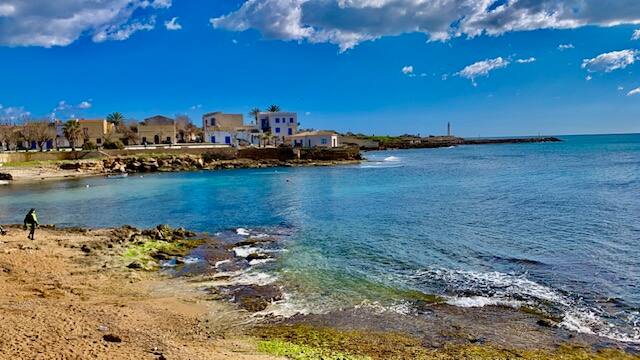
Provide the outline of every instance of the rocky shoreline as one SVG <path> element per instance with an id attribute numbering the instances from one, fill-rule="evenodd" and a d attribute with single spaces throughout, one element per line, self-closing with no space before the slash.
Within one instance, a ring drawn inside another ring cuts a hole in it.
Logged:
<path id="1" fill-rule="evenodd" d="M 412 296 L 421 305 L 419 313 L 405 315 L 364 307 L 319 314 L 303 314 L 287 317 L 269 315 L 268 308 L 283 298 L 282 283 L 243 280 L 239 274 L 253 265 L 278 258 L 272 250 L 278 238 L 239 230 L 229 240 L 162 225 L 144 231 L 126 225 L 115 229 L 94 229 L 42 227 L 35 242 L 28 241 L 18 225 L 7 227 L 10 234 L 0 240 L 0 353 L 14 358 L 63 357 L 179 359 L 266 359 L 271 357 L 301 359 L 460 359 L 505 359 L 515 357 L 527 359 L 638 359 L 637 355 L 623 351 L 621 344 L 604 343 L 593 336 L 575 334 L 541 321 L 542 315 L 505 307 L 459 308 L 440 303 L 434 296 Z"/>
<path id="2" fill-rule="evenodd" d="M 145 156 L 124 156 L 108 157 L 101 159 L 70 161 L 63 161 L 55 163 L 34 164 L 30 166 L 8 167 L 0 168 L 0 180 L 11 182 L 30 182 L 46 180 L 55 180 L 94 176 L 104 176 L 118 174 L 166 172 L 178 172 L 208 170 L 243 169 L 254 169 L 278 167 L 330 166 L 358 164 L 362 161 L 360 157 L 332 160 L 296 159 L 281 160 L 277 159 L 263 159 L 259 160 L 246 158 L 228 159 L 208 158 L 207 156 L 186 154 L 181 155 L 169 154 L 160 154 Z"/>

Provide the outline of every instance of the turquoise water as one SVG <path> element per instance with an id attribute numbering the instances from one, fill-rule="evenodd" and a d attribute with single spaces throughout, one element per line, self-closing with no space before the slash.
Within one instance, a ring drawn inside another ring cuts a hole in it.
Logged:
<path id="1" fill-rule="evenodd" d="M 347 306 L 369 306 L 411 313 L 410 304 L 403 300 L 404 289 L 444 295 L 450 304 L 459 306 L 534 305 L 564 317 L 563 326 L 572 330 L 595 333 L 617 340 L 640 343 L 640 135 L 606 135 L 598 136 L 568 136 L 560 143 L 471 146 L 453 148 L 375 152 L 364 154 L 370 161 L 358 166 L 323 168 L 290 168 L 144 175 L 120 179 L 95 178 L 33 185 L 13 185 L 0 188 L 0 223 L 20 222 L 28 208 L 37 207 L 42 223 L 101 227 L 127 224 L 142 227 L 163 223 L 214 233 L 241 227 L 261 232 L 285 234 L 282 254 L 277 261 L 253 269 L 277 279 L 287 287 L 287 301 L 281 305 L 282 311 L 324 311 Z"/>

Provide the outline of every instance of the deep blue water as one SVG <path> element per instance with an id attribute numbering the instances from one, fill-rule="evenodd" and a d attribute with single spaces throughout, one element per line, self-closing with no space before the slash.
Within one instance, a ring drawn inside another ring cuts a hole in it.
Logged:
<path id="1" fill-rule="evenodd" d="M 398 289 L 445 295 L 451 304 L 465 306 L 537 304 L 565 317 L 563 326 L 626 341 L 640 342 L 640 135 L 603 135 L 599 136 L 565 136 L 562 143 L 467 146 L 453 148 L 372 152 L 364 154 L 370 161 L 359 166 L 320 168 L 289 168 L 144 175 L 115 180 L 98 178 L 30 185 L 13 185 L 0 188 L 0 223 L 20 222 L 28 209 L 35 206 L 43 223 L 102 227 L 126 224 L 143 227 L 164 223 L 213 233 L 241 227 L 269 232 L 287 229 L 286 251 L 279 260 L 260 270 L 285 282 L 291 294 L 284 308 L 318 310 L 365 304 L 409 312 Z"/>

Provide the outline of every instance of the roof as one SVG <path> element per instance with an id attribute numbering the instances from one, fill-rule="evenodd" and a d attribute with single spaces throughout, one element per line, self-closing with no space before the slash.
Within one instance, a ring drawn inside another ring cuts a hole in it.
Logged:
<path id="1" fill-rule="evenodd" d="M 209 116 L 221 114 L 221 115 L 230 116 L 243 116 L 243 114 L 236 114 L 226 113 L 219 111 L 214 111 L 216 112 L 211 112 L 203 114 L 203 117 L 207 117 Z"/>
<path id="2" fill-rule="evenodd" d="M 331 136 L 338 135 L 336 132 L 332 131 L 305 131 L 307 132 L 302 132 L 288 137 L 293 138 L 308 137 L 319 136 Z"/>
<path id="3" fill-rule="evenodd" d="M 107 120 L 104 119 L 77 119 L 78 122 L 83 123 L 102 123 Z"/>
<path id="4" fill-rule="evenodd" d="M 175 124 L 175 120 L 161 115 L 157 115 L 152 117 L 144 119 L 145 120 L 141 123 L 144 125 L 157 125 L 155 126 L 162 125 L 173 125 Z"/>

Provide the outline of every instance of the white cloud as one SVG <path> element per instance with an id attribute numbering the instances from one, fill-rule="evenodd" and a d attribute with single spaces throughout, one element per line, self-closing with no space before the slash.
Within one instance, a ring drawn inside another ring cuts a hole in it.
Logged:
<path id="1" fill-rule="evenodd" d="M 516 62 L 522 64 L 527 63 L 531 63 L 536 61 L 537 59 L 534 57 L 528 57 L 530 58 L 522 59 L 517 59 Z"/>
<path id="2" fill-rule="evenodd" d="M 202 104 L 197 104 L 192 106 L 191 105 L 190 110 L 196 110 L 202 108 Z"/>
<path id="3" fill-rule="evenodd" d="M 592 76 L 591 75 L 587 75 L 585 78 L 586 81 L 591 81 L 592 80 Z"/>
<path id="4" fill-rule="evenodd" d="M 558 47 L 559 50 L 562 51 L 570 49 L 574 49 L 575 48 L 573 44 L 569 43 L 567 44 L 560 44 Z"/>
<path id="5" fill-rule="evenodd" d="M 509 61 L 502 58 L 502 57 L 498 57 L 494 59 L 489 59 L 477 62 L 467 66 L 463 69 L 455 74 L 455 75 L 466 78 L 472 81 L 472 85 L 476 86 L 475 78 L 483 76 L 488 76 L 489 73 L 494 70 L 507 67 L 510 63 Z"/>
<path id="6" fill-rule="evenodd" d="M 638 29 L 634 31 L 631 38 L 633 40 L 640 40 L 640 29 Z"/>
<path id="7" fill-rule="evenodd" d="M 619 69 L 623 69 L 632 64 L 638 59 L 638 51 L 633 49 L 626 49 L 628 50 L 615 51 L 601 54 L 594 58 L 590 59 L 584 59 L 581 67 L 590 72 L 611 72 Z"/>
<path id="8" fill-rule="evenodd" d="M 171 1 L 165 0 L 66 0 L 44 1 L 14 0 L 0 0 L 0 46 L 40 46 L 45 47 L 66 46 L 72 43 L 85 34 L 96 41 L 112 40 L 122 40 L 139 30 L 149 30 L 150 25 L 149 21 L 141 21 L 140 17 L 148 19 L 156 12 L 171 6 Z"/>
<path id="9" fill-rule="evenodd" d="M 106 27 L 95 34 L 91 39 L 95 42 L 103 42 L 109 40 L 121 41 L 126 40 L 138 31 L 149 31 L 155 29 L 155 18 L 153 15 L 151 18 L 144 22 L 137 21 L 119 26 L 115 25 Z"/>
<path id="10" fill-rule="evenodd" d="M 413 74 L 414 70 L 414 67 L 411 65 L 407 65 L 409 66 L 404 66 L 402 69 L 402 73 L 406 75 L 410 75 Z"/>
<path id="11" fill-rule="evenodd" d="M 87 100 L 83 101 L 76 105 L 70 104 L 66 100 L 62 100 L 58 102 L 57 107 L 54 107 L 49 115 L 49 117 L 53 119 L 57 117 L 69 117 L 74 118 L 78 112 L 81 112 L 88 109 L 92 107 L 92 100 Z"/>
<path id="12" fill-rule="evenodd" d="M 640 87 L 633 89 L 627 93 L 627 96 L 632 96 L 640 94 Z"/>
<path id="13" fill-rule="evenodd" d="M 270 0 L 246 0 L 236 11 L 211 19 L 213 27 L 236 31 L 256 29 L 269 39 L 308 41 L 312 43 L 325 42 L 337 44 L 342 52 L 362 42 L 387 36 L 418 32 L 426 34 L 429 40 L 445 40 L 458 36 L 499 35 L 508 32 L 541 29 L 570 29 L 589 25 L 606 26 L 640 23 L 640 3 L 636 0 L 618 0 L 614 2 L 604 2 L 600 0 L 516 0 L 504 1 L 482 0 Z"/>
<path id="14" fill-rule="evenodd" d="M 165 21 L 165 23 L 164 24 L 167 30 L 178 30 L 182 29 L 182 25 L 177 22 L 178 21 L 178 17 L 174 17 L 169 21 Z"/>
<path id="15" fill-rule="evenodd" d="M 0 17 L 10 16 L 14 14 L 15 12 L 15 6 L 11 4 L 7 4 L 3 3 L 1 4 L 0 5 Z"/>
<path id="16" fill-rule="evenodd" d="M 30 112 L 25 110 L 24 107 L 12 107 L 14 106 L 5 107 L 0 103 L 0 124 L 12 124 L 16 122 L 20 122 L 25 120 L 32 116 Z"/>
<path id="17" fill-rule="evenodd" d="M 82 101 L 77 107 L 80 109 L 88 109 L 92 107 L 92 103 L 88 101 Z"/>
<path id="18" fill-rule="evenodd" d="M 620 91 L 624 90 L 624 87 L 623 86 L 619 86 L 618 85 L 617 90 Z"/>

